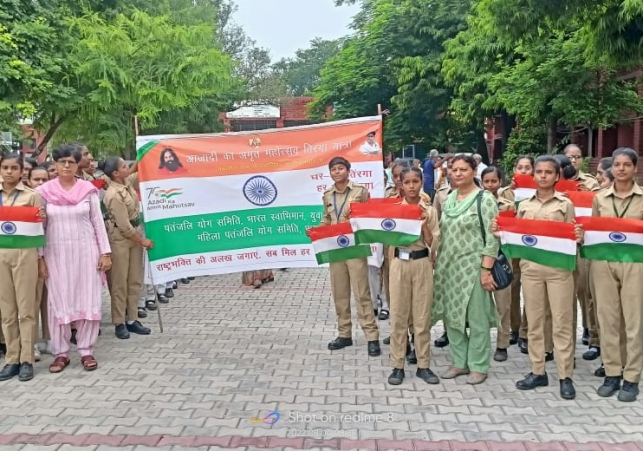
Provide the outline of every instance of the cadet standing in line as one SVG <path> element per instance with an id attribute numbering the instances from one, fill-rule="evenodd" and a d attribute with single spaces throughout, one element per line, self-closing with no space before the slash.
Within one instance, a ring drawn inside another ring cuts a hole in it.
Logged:
<path id="1" fill-rule="evenodd" d="M 143 248 L 149 249 L 153 247 L 153 242 L 142 237 L 140 226 L 140 211 L 138 198 L 134 189 L 130 186 L 129 169 L 123 158 L 112 157 L 107 159 L 101 169 L 110 179 L 103 202 L 107 210 L 107 228 L 112 255 L 113 264 L 107 275 L 112 307 L 112 320 L 115 325 L 115 333 L 118 338 L 125 339 L 130 338 L 130 332 L 147 336 L 151 332 L 149 328 L 143 326 L 138 320 L 138 303 L 143 280 Z M 137 177 L 135 173 L 132 180 L 136 182 Z"/>
<path id="2" fill-rule="evenodd" d="M 400 385 L 405 377 L 404 368 L 404 358 L 408 343 L 408 318 L 412 316 L 415 320 L 414 336 L 418 368 L 415 375 L 428 384 L 439 384 L 439 379 L 430 368 L 430 332 L 431 310 L 433 299 L 433 266 L 431 258 L 432 250 L 439 247 L 440 228 L 435 209 L 423 201 L 421 196 L 423 181 L 422 171 L 418 167 L 404 169 L 401 175 L 404 189 L 404 198 L 400 204 L 415 204 L 421 206 L 423 218 L 421 236 L 417 241 L 406 247 L 389 247 L 391 293 L 393 297 L 391 304 L 391 351 L 390 360 L 393 370 L 388 379 L 390 385 Z"/>
<path id="3" fill-rule="evenodd" d="M 373 310 L 368 280 L 368 267 L 366 258 L 346 260 L 342 262 L 330 263 L 330 271 L 331 287 L 334 300 L 338 323 L 338 337 L 328 344 L 328 349 L 335 351 L 353 345 L 352 334 L 351 309 L 350 303 L 352 290 L 356 301 L 359 322 L 368 342 L 368 356 L 379 356 L 381 353 L 379 341 L 379 333 Z M 350 215 L 350 203 L 355 202 L 367 202 L 369 195 L 368 189 L 349 180 L 351 166 L 349 161 L 342 157 L 335 157 L 329 161 L 329 173 L 335 184 L 323 193 L 323 203 L 324 213 L 320 225 L 332 225 L 349 221 Z"/>
<path id="4" fill-rule="evenodd" d="M 572 379 L 574 363 L 574 343 L 575 327 L 573 323 L 573 300 L 574 285 L 573 272 L 546 266 L 522 259 L 521 263 L 522 283 L 524 288 L 525 308 L 529 324 L 528 338 L 529 342 L 529 354 L 533 369 L 524 379 L 517 382 L 516 387 L 521 390 L 529 390 L 550 384 L 545 367 L 546 358 L 545 337 L 545 312 L 551 309 L 553 322 L 553 339 L 560 385 L 560 396 L 565 399 L 574 399 L 576 394 Z M 574 207 L 569 199 L 555 191 L 554 187 L 560 176 L 560 163 L 552 156 L 541 156 L 536 159 L 534 169 L 534 178 L 538 187 L 535 195 L 519 204 L 517 214 L 518 218 L 574 223 Z M 495 234 L 499 231 L 497 223 L 494 221 L 493 230 Z M 578 226 L 577 237 L 580 242 L 582 232 Z"/>
<path id="5" fill-rule="evenodd" d="M 8 249 L 0 249 L 0 307 L 3 333 L 6 340 L 5 366 L 0 372 L 0 381 L 6 381 L 18 375 L 19 381 L 28 381 L 34 378 L 34 353 L 33 332 L 35 325 L 36 288 L 38 277 L 38 249 L 34 248 Z M 24 185 L 21 180 L 24 167 L 22 155 L 16 153 L 3 156 L 0 160 L 0 174 L 2 181 L 0 188 L 0 206 L 11 207 L 27 206 L 34 207 L 41 207 L 41 199 L 38 193 Z"/>
<path id="6" fill-rule="evenodd" d="M 579 256 L 577 262 L 577 268 L 574 274 L 575 280 L 575 291 L 581 310 L 583 328 L 582 343 L 585 345 L 589 345 L 591 349 L 582 357 L 587 360 L 594 360 L 600 356 L 600 340 L 598 336 L 597 325 L 597 318 L 591 295 L 589 284 L 589 262 Z M 565 148 L 563 153 L 571 162 L 576 171 L 576 175 L 570 179 L 579 183 L 579 189 L 582 191 L 599 191 L 600 185 L 593 175 L 581 171 L 583 159 L 582 152 L 579 146 L 575 144 L 569 144 Z"/>
<path id="7" fill-rule="evenodd" d="M 598 388 L 598 396 L 609 397 L 618 392 L 618 400 L 624 402 L 634 402 L 639 394 L 639 383 L 643 366 L 643 263 L 629 263 L 598 261 L 592 261 L 591 268 L 601 337 L 602 351 L 601 355 L 606 375 L 603 385 Z M 643 220 L 643 189 L 636 183 L 638 155 L 635 150 L 628 148 L 619 148 L 613 152 L 613 165 L 611 170 L 614 177 L 613 186 L 598 193 L 594 199 L 591 216 L 625 218 Z M 622 355 L 621 346 L 622 335 L 621 328 L 624 319 L 626 345 L 625 356 Z"/>

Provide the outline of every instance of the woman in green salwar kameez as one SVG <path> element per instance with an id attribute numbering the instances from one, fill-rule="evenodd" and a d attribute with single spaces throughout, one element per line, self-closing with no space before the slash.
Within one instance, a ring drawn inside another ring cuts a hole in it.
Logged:
<path id="1" fill-rule="evenodd" d="M 467 384 L 479 384 L 485 380 L 490 363 L 491 353 L 490 328 L 498 325 L 497 313 L 491 293 L 496 288 L 490 271 L 498 253 L 499 241 L 491 232 L 491 224 L 498 214 L 498 207 L 492 194 L 481 190 L 474 182 L 476 163 L 471 156 L 459 155 L 453 159 L 452 176 L 458 188 L 448 196 L 441 218 L 440 228 L 443 239 L 438 253 L 434 276 L 435 281 L 432 323 L 443 320 L 449 337 L 452 366 L 442 377 L 447 379 L 469 374 Z M 487 242 L 483 240 L 477 208 L 477 200 L 481 195 L 481 214 Z M 469 335 L 465 328 L 469 326 Z"/>

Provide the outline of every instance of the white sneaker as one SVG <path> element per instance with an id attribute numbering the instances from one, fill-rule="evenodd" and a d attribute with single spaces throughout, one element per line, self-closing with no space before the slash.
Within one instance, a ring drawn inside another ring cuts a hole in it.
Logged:
<path id="1" fill-rule="evenodd" d="M 40 350 L 37 345 L 34 345 L 34 359 L 37 363 L 38 362 L 41 360 L 41 355 Z"/>
<path id="2" fill-rule="evenodd" d="M 45 349 L 41 352 L 43 353 L 53 355 L 52 353 L 51 346 L 51 340 L 47 340 L 46 343 Z"/>

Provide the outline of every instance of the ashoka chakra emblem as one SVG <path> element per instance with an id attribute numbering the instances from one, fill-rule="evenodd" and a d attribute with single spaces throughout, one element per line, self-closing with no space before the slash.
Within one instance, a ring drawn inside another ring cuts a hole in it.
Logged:
<path id="1" fill-rule="evenodd" d="M 609 239 L 614 242 L 619 243 L 625 242 L 627 238 L 626 235 L 620 232 L 613 232 L 609 234 Z"/>
<path id="2" fill-rule="evenodd" d="M 531 247 L 535 246 L 538 242 L 538 240 L 535 236 L 529 235 L 524 235 L 522 238 L 522 242 L 527 246 Z"/>
<path id="3" fill-rule="evenodd" d="M 396 227 L 396 223 L 393 219 L 387 218 L 382 221 L 381 226 L 383 230 L 387 231 L 391 231 L 395 229 Z"/>
<path id="4" fill-rule="evenodd" d="M 13 222 L 4 222 L 0 227 L 0 228 L 4 234 L 11 235 L 15 234 L 17 230 L 17 228 Z"/>
<path id="5" fill-rule="evenodd" d="M 337 244 L 341 247 L 348 247 L 350 243 L 350 241 L 348 237 L 344 235 L 337 237 Z"/>
<path id="6" fill-rule="evenodd" d="M 274 183 L 266 177 L 262 176 L 254 176 L 247 180 L 243 187 L 243 193 L 246 199 L 251 203 L 257 206 L 265 206 L 269 205 L 275 201 L 277 196 L 277 189 Z"/>

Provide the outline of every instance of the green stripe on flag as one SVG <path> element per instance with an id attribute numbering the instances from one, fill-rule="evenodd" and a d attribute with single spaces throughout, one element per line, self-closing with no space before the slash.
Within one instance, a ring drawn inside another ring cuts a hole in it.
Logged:
<path id="1" fill-rule="evenodd" d="M 317 263 L 321 265 L 322 264 L 339 262 L 351 259 L 361 258 L 365 258 L 371 255 L 371 251 L 370 246 L 363 245 L 361 246 L 353 246 L 341 249 L 326 251 L 316 254 Z"/>
<path id="2" fill-rule="evenodd" d="M 35 236 L 13 235 L 0 235 L 0 249 L 17 249 L 36 248 L 45 246 L 45 235 Z"/>
<path id="3" fill-rule="evenodd" d="M 634 244 L 620 243 L 603 243 L 599 244 L 582 246 L 580 251 L 581 257 L 590 260 L 631 263 L 643 263 L 643 246 Z"/>
<path id="4" fill-rule="evenodd" d="M 572 271 L 576 268 L 576 255 L 571 255 L 549 251 L 532 247 L 508 244 L 502 244 L 501 248 L 506 257 L 510 259 L 524 259 L 545 266 Z"/>
<path id="5" fill-rule="evenodd" d="M 359 230 L 354 233 L 356 244 L 372 244 L 381 243 L 387 245 L 400 247 L 403 246 L 407 246 L 417 241 L 421 237 L 398 232 L 379 230 Z"/>
<path id="6" fill-rule="evenodd" d="M 155 146 L 160 142 L 157 140 L 155 141 L 151 141 L 147 143 L 138 149 L 137 152 L 136 158 L 139 163 L 141 160 L 145 155 L 147 153 Z"/>

